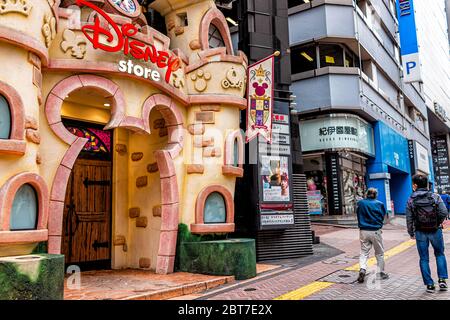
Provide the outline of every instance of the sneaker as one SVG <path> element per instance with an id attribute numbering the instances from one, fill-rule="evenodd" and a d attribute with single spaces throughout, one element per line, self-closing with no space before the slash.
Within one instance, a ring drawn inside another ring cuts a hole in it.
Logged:
<path id="1" fill-rule="evenodd" d="M 448 286 L 445 279 L 439 279 L 439 282 L 438 280 L 440 291 L 446 291 L 448 290 Z"/>
<path id="2" fill-rule="evenodd" d="M 381 272 L 377 274 L 377 279 L 384 280 L 389 279 L 389 274 L 388 274 L 384 272 Z"/>
<path id="3" fill-rule="evenodd" d="M 435 292 L 435 288 L 434 284 L 432 285 L 427 285 L 426 290 L 426 292 L 430 293 L 434 293 Z"/>
<path id="4" fill-rule="evenodd" d="M 364 281 L 365 276 L 366 274 L 366 270 L 364 269 L 360 269 L 358 279 L 357 277 L 357 282 L 359 283 L 363 283 Z"/>

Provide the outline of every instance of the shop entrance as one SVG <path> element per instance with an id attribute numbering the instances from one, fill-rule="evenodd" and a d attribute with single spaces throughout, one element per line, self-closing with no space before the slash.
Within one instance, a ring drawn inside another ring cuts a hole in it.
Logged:
<path id="1" fill-rule="evenodd" d="M 112 167 L 111 150 L 112 132 L 102 130 L 100 126 L 84 123 L 64 121 L 66 128 L 74 135 L 88 139 L 73 167 L 67 186 L 64 207 L 62 252 L 65 256 L 65 265 L 78 265 L 82 271 L 93 269 L 111 269 L 111 237 L 112 205 Z"/>

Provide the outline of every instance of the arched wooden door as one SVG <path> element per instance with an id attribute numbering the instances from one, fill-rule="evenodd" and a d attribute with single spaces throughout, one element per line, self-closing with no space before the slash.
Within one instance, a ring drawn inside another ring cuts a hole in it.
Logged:
<path id="1" fill-rule="evenodd" d="M 112 171 L 111 150 L 112 132 L 102 130 L 98 127 L 88 124 L 66 122 L 65 124 L 69 131 L 78 136 L 85 137 L 89 139 L 75 163 L 72 170 L 67 187 L 64 210 L 62 251 L 65 256 L 66 265 L 78 265 L 82 270 L 99 269 L 107 269 L 111 267 L 111 220 Z"/>

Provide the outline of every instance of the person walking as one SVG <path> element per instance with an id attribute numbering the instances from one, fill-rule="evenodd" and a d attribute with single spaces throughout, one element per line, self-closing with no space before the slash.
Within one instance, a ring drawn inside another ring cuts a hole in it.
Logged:
<path id="1" fill-rule="evenodd" d="M 435 284 L 432 278 L 429 263 L 429 243 L 433 248 L 437 266 L 438 280 L 439 287 L 441 291 L 447 291 L 448 287 L 446 281 L 448 278 L 448 273 L 446 259 L 444 252 L 444 243 L 442 229 L 442 225 L 448 213 L 445 205 L 440 196 L 428 190 L 428 176 L 421 174 L 417 174 L 412 177 L 413 188 L 413 192 L 407 202 L 406 214 L 407 226 L 408 232 L 412 239 L 416 239 L 416 244 L 420 260 L 420 268 L 424 284 L 427 292 L 431 293 L 435 292 Z"/>
<path id="2" fill-rule="evenodd" d="M 388 279 L 389 275 L 384 272 L 385 263 L 384 260 L 384 250 L 382 238 L 382 228 L 384 223 L 384 219 L 387 213 L 384 204 L 380 201 L 377 200 L 378 192 L 376 188 L 369 188 L 366 195 L 366 199 L 358 201 L 357 206 L 357 214 L 358 224 L 360 231 L 360 236 L 361 250 L 359 263 L 360 267 L 359 275 L 357 281 L 362 284 L 366 275 L 367 263 L 372 245 L 374 249 L 377 262 L 377 278 L 382 279 Z"/>
<path id="3" fill-rule="evenodd" d="M 440 196 L 444 203 L 447 209 L 447 218 L 449 217 L 450 213 L 450 198 L 447 192 L 446 191 L 442 191 L 442 194 L 441 192 Z"/>

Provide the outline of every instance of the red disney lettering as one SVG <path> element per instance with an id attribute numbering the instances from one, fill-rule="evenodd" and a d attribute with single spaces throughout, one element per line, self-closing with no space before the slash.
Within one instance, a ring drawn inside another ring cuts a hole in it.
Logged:
<path id="1" fill-rule="evenodd" d="M 77 0 L 76 3 L 79 6 L 86 6 L 97 12 L 112 28 L 113 34 L 109 29 L 102 27 L 98 16 L 94 17 L 94 25 L 83 25 L 82 31 L 86 37 L 93 45 L 94 49 L 100 49 L 109 52 L 117 52 L 122 51 L 126 55 L 130 55 L 139 60 L 156 64 L 158 68 L 167 68 L 166 73 L 165 80 L 168 84 L 172 73 L 181 67 L 181 62 L 179 58 L 175 56 L 171 56 L 167 51 L 159 51 L 152 45 L 148 45 L 138 40 L 131 38 L 138 33 L 137 27 L 132 24 L 124 24 L 120 27 L 112 20 L 110 16 L 98 7 L 85 0 Z M 105 36 L 108 43 L 112 43 L 117 37 L 117 44 L 112 46 L 100 42 L 100 36 Z"/>

